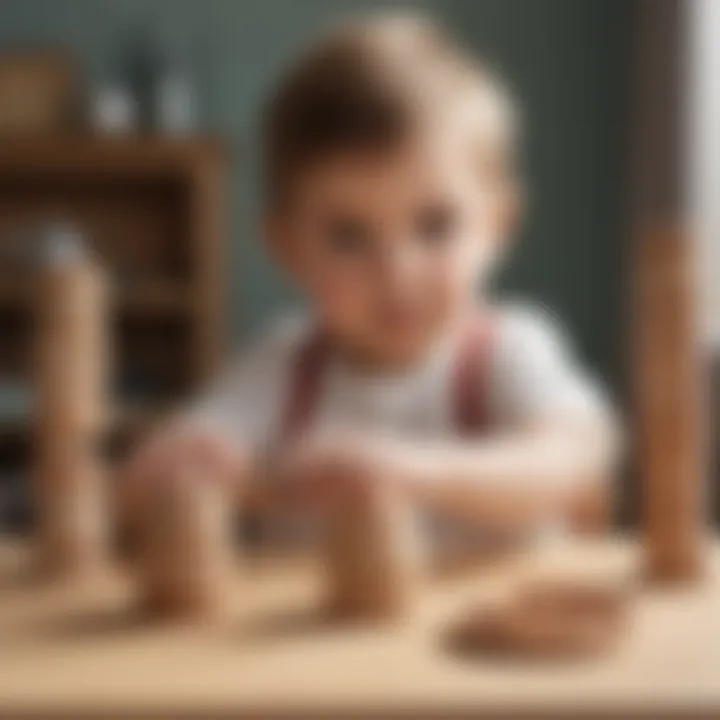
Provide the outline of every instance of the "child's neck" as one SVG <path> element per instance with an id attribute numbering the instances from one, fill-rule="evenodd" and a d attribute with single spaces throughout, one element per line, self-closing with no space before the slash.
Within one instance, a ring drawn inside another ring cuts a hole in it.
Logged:
<path id="1" fill-rule="evenodd" d="M 355 372 L 368 375 L 386 375 L 403 374 L 415 369 L 452 346 L 472 318 L 485 311 L 483 306 L 474 305 L 465 309 L 450 318 L 430 337 L 411 352 L 398 357 L 372 350 L 348 339 L 336 337 L 332 339 L 334 352 L 343 365 Z"/>

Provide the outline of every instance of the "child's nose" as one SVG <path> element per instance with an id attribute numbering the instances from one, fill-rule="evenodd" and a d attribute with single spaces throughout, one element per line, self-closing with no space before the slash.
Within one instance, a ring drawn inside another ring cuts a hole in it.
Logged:
<path id="1" fill-rule="evenodd" d="M 381 275 L 388 284 L 399 291 L 414 287 L 422 268 L 421 259 L 409 241 L 398 241 L 390 244 L 380 259 L 381 269 Z"/>

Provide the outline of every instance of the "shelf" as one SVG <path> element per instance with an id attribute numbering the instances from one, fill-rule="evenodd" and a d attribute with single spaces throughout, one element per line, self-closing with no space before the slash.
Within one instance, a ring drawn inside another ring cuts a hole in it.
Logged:
<path id="1" fill-rule="evenodd" d="M 224 155 L 224 145 L 216 139 L 198 136 L 186 137 L 166 137 L 147 135 L 139 135 L 120 137 L 103 137 L 90 134 L 34 137 L 18 136 L 0 140 L 0 179 L 57 177 L 118 179 L 163 177 L 191 174 L 208 162 L 213 163 Z"/>
<path id="2" fill-rule="evenodd" d="M 112 341 L 108 372 L 113 386 L 102 423 L 110 465 L 114 460 L 109 451 L 131 447 L 142 434 L 162 419 L 189 390 L 205 383 L 216 369 L 224 348 L 224 298 L 227 162 L 231 148 L 220 140 L 206 136 L 179 137 L 140 135 L 114 137 L 80 134 L 0 137 L 0 253 L 6 262 L 0 264 L 0 321 L 2 373 L 31 381 L 35 352 L 36 311 L 42 290 L 42 278 L 32 267 L 18 268 L 23 258 L 32 256 L 20 244 L 47 218 L 61 218 L 82 229 L 106 273 L 108 289 L 107 329 Z M 33 437 L 34 417 L 22 418 L 0 417 L 0 440 L 11 451 Z"/>
<path id="3" fill-rule="evenodd" d="M 162 313 L 166 312 L 181 313 L 190 311 L 193 306 L 191 300 L 192 290 L 184 283 L 168 281 L 154 281 L 145 283 L 139 283 L 130 288 L 117 289 L 113 292 L 117 300 L 117 306 L 121 312 L 140 313 Z M 29 310 L 34 302 L 35 285 L 26 279 L 6 276 L 0 276 L 0 310 Z"/>
<path id="4" fill-rule="evenodd" d="M 0 419 L 0 442 L 6 441 L 25 441 L 28 437 L 31 431 L 31 422 L 29 418 L 14 418 L 12 419 Z"/>
<path id="5" fill-rule="evenodd" d="M 32 285 L 24 278 L 4 274 L 0 276 L 0 310 L 13 309 L 25 309 L 32 301 L 34 291 Z"/>
<path id="6" fill-rule="evenodd" d="M 118 304 L 121 311 L 130 312 L 170 312 L 181 313 L 191 311 L 193 306 L 189 299 L 192 291 L 184 283 L 160 282 L 156 281 L 117 292 Z"/>

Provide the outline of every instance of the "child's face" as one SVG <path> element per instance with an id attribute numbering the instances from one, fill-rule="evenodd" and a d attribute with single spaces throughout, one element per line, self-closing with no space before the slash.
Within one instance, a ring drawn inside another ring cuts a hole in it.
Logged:
<path id="1" fill-rule="evenodd" d="M 419 142 L 389 157 L 347 156 L 328 161 L 303 175 L 294 193 L 293 206 L 278 223 L 277 239 L 291 268 L 315 304 L 325 325 L 352 351 L 371 362 L 398 364 L 413 360 L 457 318 L 471 306 L 476 289 L 483 286 L 498 254 L 503 227 L 501 200 L 489 182 L 484 185 L 466 145 L 449 138 L 443 142 Z"/>

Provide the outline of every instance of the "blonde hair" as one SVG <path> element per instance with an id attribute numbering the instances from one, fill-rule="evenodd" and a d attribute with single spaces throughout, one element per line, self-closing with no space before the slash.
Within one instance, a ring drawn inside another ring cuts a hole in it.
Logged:
<path id="1" fill-rule="evenodd" d="M 382 15 L 347 23 L 331 31 L 305 53 L 285 78 L 268 104 L 264 124 L 264 144 L 266 179 L 270 204 L 278 202 L 298 173 L 312 164 L 342 152 L 380 152 L 393 149 L 427 121 L 440 115 L 465 124 L 473 139 L 483 170 L 506 182 L 514 177 L 515 155 L 518 131 L 518 115 L 514 101 L 503 82 L 488 68 L 457 47 L 434 22 L 419 16 Z"/>

